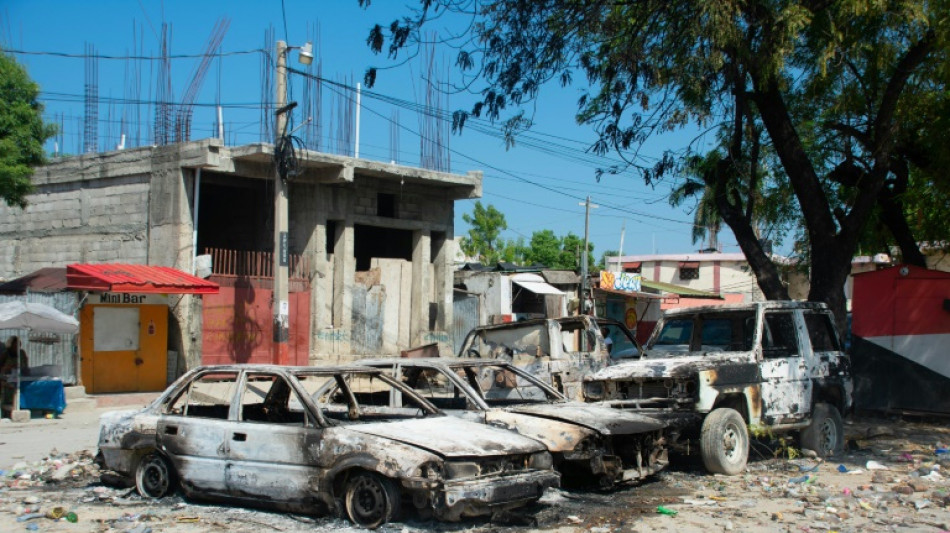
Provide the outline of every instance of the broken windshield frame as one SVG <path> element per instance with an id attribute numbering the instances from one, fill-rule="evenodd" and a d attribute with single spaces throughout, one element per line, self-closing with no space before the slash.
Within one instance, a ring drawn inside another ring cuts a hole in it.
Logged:
<path id="1" fill-rule="evenodd" d="M 473 365 L 464 367 L 465 375 L 468 383 L 489 407 L 497 407 L 530 403 L 552 403 L 568 401 L 561 394 L 547 386 L 532 376 L 511 365 Z M 492 371 L 490 377 L 488 371 Z"/>
<path id="2" fill-rule="evenodd" d="M 340 425 L 421 418 L 433 416 L 444 416 L 443 412 L 409 388 L 385 374 L 373 372 L 348 372 L 329 376 L 313 373 L 300 372 L 295 374 L 297 379 L 320 411 L 322 417 L 332 425 Z M 405 407 L 393 407 L 391 400 L 394 390 L 401 393 Z M 319 383 L 314 383 L 321 378 L 328 378 Z"/>
<path id="3" fill-rule="evenodd" d="M 685 355 L 702 355 L 718 352 L 747 352 L 752 350 L 756 327 L 756 320 L 754 311 L 722 313 L 710 312 L 697 315 L 688 315 L 671 317 L 663 321 L 661 329 L 652 336 L 647 348 L 646 358 L 666 358 L 670 352 Z"/>

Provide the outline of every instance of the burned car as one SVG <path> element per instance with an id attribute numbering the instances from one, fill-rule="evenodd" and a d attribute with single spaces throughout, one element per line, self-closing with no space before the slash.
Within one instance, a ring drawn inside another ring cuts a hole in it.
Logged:
<path id="1" fill-rule="evenodd" d="M 628 360 L 585 377 L 586 400 L 656 416 L 670 422 L 669 447 L 688 450 L 690 440 L 699 440 L 698 450 L 708 471 L 735 475 L 745 468 L 749 446 L 749 430 L 770 434 L 800 429 L 801 446 L 826 457 L 841 449 L 844 441 L 842 415 L 851 409 L 853 389 L 849 359 L 842 349 L 831 312 L 821 303 L 768 301 L 758 303 L 695 307 L 667 311 L 656 327 L 640 360 Z"/>
<path id="2" fill-rule="evenodd" d="M 448 414 L 470 420 L 506 428 L 544 443 L 554 457 L 555 465 L 566 481 L 578 485 L 596 484 L 604 489 L 625 481 L 640 480 L 666 466 L 666 454 L 662 434 L 663 422 L 638 414 L 621 412 L 605 407 L 571 401 L 530 374 L 506 362 L 478 359 L 455 359 L 449 358 L 403 359 L 361 360 L 361 364 L 390 370 L 397 379 Z M 393 397 L 394 406 L 400 406 L 401 398 Z"/>
<path id="3" fill-rule="evenodd" d="M 639 356 L 639 346 L 635 338 L 625 326 L 613 320 L 582 315 L 552 319 L 535 319 L 503 324 L 480 326 L 471 330 L 463 342 L 458 354 L 460 358 L 482 358 L 506 361 L 529 372 L 572 400 L 583 400 L 582 388 L 584 376 L 601 369 L 620 359 Z M 600 329 L 607 329 L 612 341 L 612 349 L 608 348 Z"/>
<path id="4" fill-rule="evenodd" d="M 397 517 L 404 502 L 425 515 L 451 520 L 519 506 L 539 499 L 546 487 L 559 486 L 559 474 L 552 469 L 552 457 L 539 442 L 503 430 L 447 416 L 408 388 L 378 370 L 363 368 L 278 367 L 265 365 L 199 367 L 183 376 L 147 407 L 139 411 L 106 413 L 101 420 L 99 447 L 103 467 L 134 479 L 138 491 L 145 497 L 162 497 L 178 487 L 189 498 L 218 499 L 308 513 L 340 512 L 359 525 L 374 528 Z M 403 398 L 402 408 L 389 407 L 389 399 L 394 393 Z M 334 393 L 321 396 L 329 382 Z"/>

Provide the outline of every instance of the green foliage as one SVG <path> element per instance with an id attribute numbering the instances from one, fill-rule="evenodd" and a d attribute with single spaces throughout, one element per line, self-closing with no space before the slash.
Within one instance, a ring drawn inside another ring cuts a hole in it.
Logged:
<path id="1" fill-rule="evenodd" d="M 887 199 L 900 215 L 886 225 L 900 243 L 915 242 L 898 226 L 916 227 L 914 208 L 935 215 L 946 212 L 915 198 L 918 188 L 944 181 L 950 149 L 946 124 L 950 62 L 950 0 L 872 0 L 749 2 L 734 0 L 639 0 L 635 2 L 558 0 L 421 0 L 412 15 L 372 28 L 369 45 L 395 58 L 424 41 L 421 34 L 450 16 L 466 17 L 469 30 L 445 37 L 458 48 L 457 66 L 469 76 L 467 88 L 482 91 L 471 111 L 455 113 L 453 127 L 462 129 L 468 116 L 507 119 L 513 131 L 527 123 L 524 111 L 548 82 L 570 85 L 575 78 L 583 78 L 576 119 L 591 126 L 599 136 L 591 149 L 598 154 L 615 151 L 627 164 L 601 171 L 638 173 L 647 183 L 682 176 L 695 155 L 716 159 L 695 180 L 711 193 L 717 215 L 730 226 L 768 298 L 788 296 L 761 242 L 760 228 L 794 235 L 797 247 L 810 257 L 811 299 L 827 301 L 840 316 L 844 316 L 844 287 L 852 258 L 878 203 Z M 688 126 L 715 132 L 719 143 L 711 151 L 688 146 L 647 166 L 630 156 L 652 136 Z M 372 68 L 366 80 L 376 78 Z"/>
<path id="2" fill-rule="evenodd" d="M 599 270 L 605 270 L 607 267 L 607 258 L 615 258 L 620 255 L 620 252 L 616 250 L 606 250 L 601 254 L 601 258 L 595 267 Z"/>
<path id="3" fill-rule="evenodd" d="M 32 190 L 31 178 L 33 174 L 33 168 L 45 163 L 44 142 L 57 133 L 54 125 L 44 124 L 42 117 L 43 107 L 37 100 L 39 88 L 29 77 L 25 69 L 9 56 L 0 51 L 0 197 L 9 205 L 24 208 L 27 204 L 27 196 Z"/>
<path id="4" fill-rule="evenodd" d="M 507 230 L 507 223 L 503 214 L 491 205 L 484 207 L 480 201 L 476 201 L 472 214 L 463 214 L 463 220 L 471 226 L 466 237 L 461 238 L 459 244 L 466 256 L 477 257 L 483 264 L 493 264 L 499 262 L 506 247 L 506 243 L 500 236 L 501 231 Z"/>
<path id="5" fill-rule="evenodd" d="M 525 258 L 527 264 L 541 264 L 553 269 L 580 270 L 583 246 L 583 239 L 569 232 L 565 237 L 559 237 L 551 230 L 541 230 L 533 233 Z M 589 265 L 594 266 L 593 254 L 593 244 L 589 243 L 588 252 Z"/>
<path id="6" fill-rule="evenodd" d="M 757 440 L 767 440 L 771 446 L 773 457 L 776 458 L 783 457 L 789 460 L 793 460 L 801 456 L 801 451 L 792 445 L 793 441 L 784 435 L 776 437 L 772 429 L 758 424 L 749 424 L 748 429 L 750 436 Z"/>

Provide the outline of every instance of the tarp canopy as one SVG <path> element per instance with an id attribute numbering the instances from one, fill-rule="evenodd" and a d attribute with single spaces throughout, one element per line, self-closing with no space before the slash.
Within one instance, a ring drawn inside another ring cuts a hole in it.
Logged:
<path id="1" fill-rule="evenodd" d="M 34 331 L 69 334 L 77 333 L 80 325 L 75 318 L 47 305 L 33 302 L 13 301 L 0 304 L 0 329 L 24 329 Z M 16 371 L 16 393 L 13 404 L 16 409 L 29 408 L 31 402 L 22 403 L 21 398 L 21 369 L 23 364 L 21 347 L 17 354 L 18 360 Z M 63 396 L 62 407 L 58 401 L 54 410 L 60 413 L 65 406 L 65 401 Z M 62 395 L 62 385 L 60 382 L 57 388 Z"/>
<path id="2" fill-rule="evenodd" d="M 528 290 L 536 294 L 547 294 L 563 296 L 565 293 L 553 286 L 545 282 L 541 276 L 536 274 L 517 274 L 510 277 L 511 281 Z"/>
<path id="3" fill-rule="evenodd" d="M 67 285 L 69 289 L 104 292 L 166 294 L 217 294 L 220 288 L 217 284 L 170 267 L 146 265 L 120 264 L 67 264 Z"/>
<path id="4" fill-rule="evenodd" d="M 52 307 L 38 303 L 18 301 L 0 303 L 0 329 L 26 329 L 34 331 L 70 334 L 78 332 L 79 323 L 76 319 Z"/>

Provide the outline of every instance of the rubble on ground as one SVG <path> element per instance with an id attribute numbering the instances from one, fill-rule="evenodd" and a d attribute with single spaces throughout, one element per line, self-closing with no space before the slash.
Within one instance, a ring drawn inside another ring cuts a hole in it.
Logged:
<path id="1" fill-rule="evenodd" d="M 785 458 L 773 458 L 776 450 L 757 442 L 748 469 L 739 476 L 710 475 L 688 460 L 637 486 L 603 492 L 549 490 L 535 507 L 454 525 L 408 518 L 384 527 L 383 531 L 521 531 L 544 529 L 606 533 L 637 531 L 834 531 L 950 531 L 950 430 L 944 424 L 874 423 L 847 423 L 848 449 L 840 455 L 826 460 L 801 454 L 792 447 L 780 450 Z M 154 501 L 142 499 L 129 485 L 103 484 L 91 452 L 60 454 L 54 452 L 42 461 L 18 464 L 0 473 L 0 531 L 84 531 L 138 533 L 188 531 L 274 531 L 358 530 L 340 518 L 304 516 L 188 501 L 173 496 Z M 68 522 L 69 513 L 74 513 L 77 523 Z"/>

